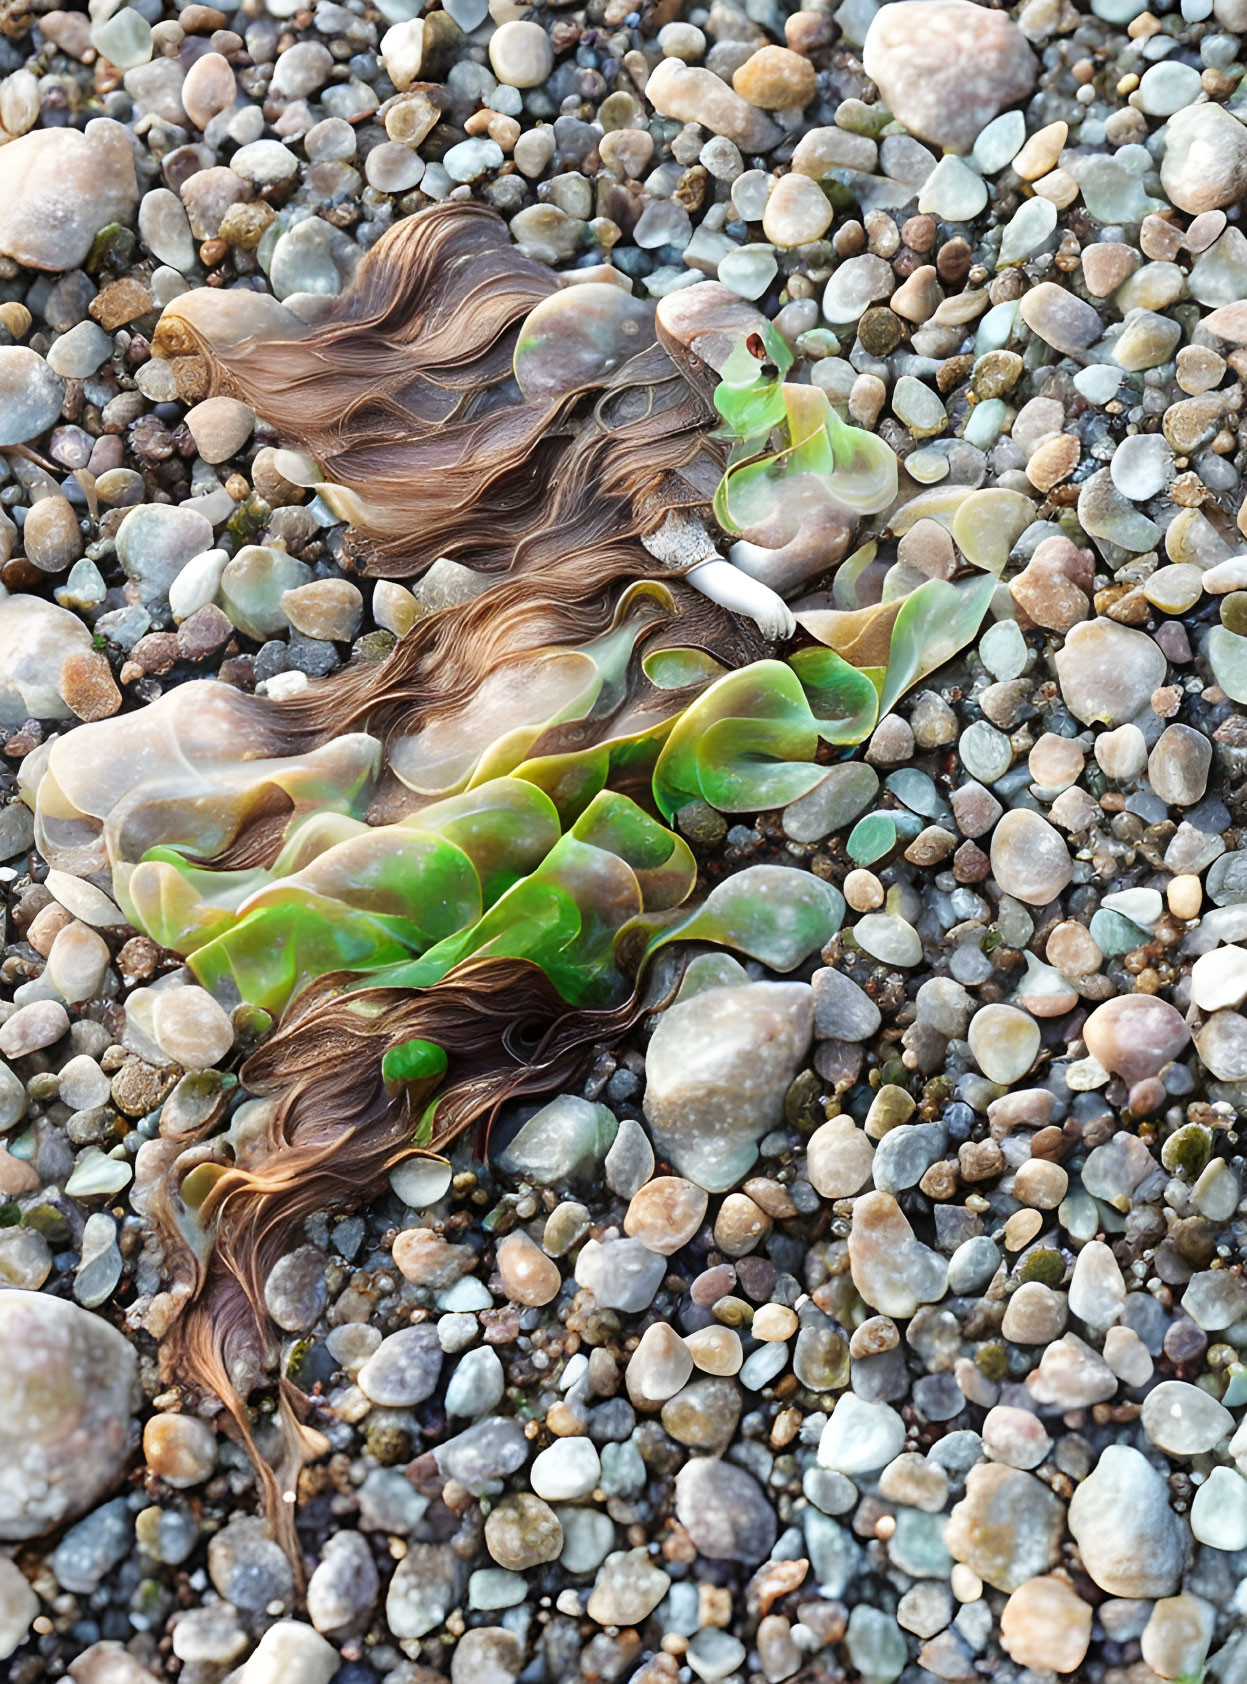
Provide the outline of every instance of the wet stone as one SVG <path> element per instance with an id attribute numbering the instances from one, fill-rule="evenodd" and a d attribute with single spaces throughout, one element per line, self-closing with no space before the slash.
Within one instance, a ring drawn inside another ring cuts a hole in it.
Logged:
<path id="1" fill-rule="evenodd" d="M 1163 731 L 1149 757 L 1148 766 L 1148 779 L 1155 793 L 1168 804 L 1178 806 L 1192 806 L 1201 800 L 1206 792 L 1212 757 L 1212 745 L 1204 735 L 1188 726 L 1171 724 Z"/>
<path id="2" fill-rule="evenodd" d="M 644 1547 L 626 1551 L 616 1551 L 609 1555 L 599 1569 L 586 1608 L 590 1618 L 606 1626 L 631 1626 L 639 1624 L 658 1606 L 671 1584 L 670 1576 L 653 1563 Z"/>
<path id="3" fill-rule="evenodd" d="M 1038 1025 L 1028 1013 L 1007 1005 L 989 1005 L 980 1009 L 970 1023 L 968 1035 L 970 1047 L 980 1068 L 989 1079 L 1006 1087 L 1021 1078 L 1031 1066 L 1039 1049 L 1040 1033 Z"/>
<path id="4" fill-rule="evenodd" d="M 1057 1561 L 1065 1520 L 1064 1505 L 1032 1474 L 997 1463 L 972 1467 L 965 1478 L 966 1496 L 952 1508 L 944 1540 L 955 1559 L 969 1565 L 982 1580 L 1000 1590 L 1015 1592 L 1026 1580 L 1048 1571 Z"/>
<path id="5" fill-rule="evenodd" d="M 1043 1672 L 1075 1673 L 1085 1657 L 1091 1637 L 1092 1609 L 1064 1578 L 1057 1575 L 1038 1575 L 1016 1589 L 1001 1614 L 1001 1644 L 1016 1664 Z"/>
<path id="6" fill-rule="evenodd" d="M 529 1480 L 536 1495 L 548 1502 L 569 1502 L 589 1496 L 596 1487 L 601 1476 L 601 1464 L 597 1449 L 589 1440 L 581 1438 L 566 1438 L 557 1441 L 536 1456 L 529 1471 Z"/>
<path id="7" fill-rule="evenodd" d="M 1102 323 L 1093 307 L 1053 282 L 1042 282 L 1024 295 L 1019 310 L 1022 320 L 1046 344 L 1066 355 L 1078 355 L 1086 351 L 1102 335 Z"/>
<path id="8" fill-rule="evenodd" d="M 232 1519 L 210 1542 L 208 1554 L 209 1575 L 218 1593 L 245 1616 L 262 1616 L 293 1605 L 295 1592 L 291 1567 L 280 1547 L 269 1534 L 264 1522 L 256 1516 L 240 1515 Z"/>
<path id="9" fill-rule="evenodd" d="M 1116 727 L 1137 716 L 1165 678 L 1167 665 L 1162 651 L 1146 635 L 1106 619 L 1098 619 L 1073 627 L 1055 660 L 1065 706 L 1085 725 L 1096 721 Z"/>
<path id="10" fill-rule="evenodd" d="M 649 1251 L 640 1240 L 629 1238 L 602 1242 L 588 1240 L 576 1260 L 575 1279 L 579 1285 L 588 1289 L 602 1308 L 636 1312 L 649 1307 L 666 1272 L 664 1256 Z"/>
<path id="11" fill-rule="evenodd" d="M 1116 1392 L 1116 1377 L 1097 1351 L 1071 1332 L 1044 1348 L 1040 1364 L 1027 1378 L 1027 1387 L 1036 1403 L 1064 1410 L 1082 1408 L 1108 1401 Z"/>
<path id="12" fill-rule="evenodd" d="M 783 1096 L 810 1044 L 814 1011 L 811 992 L 805 984 L 752 985 L 713 989 L 667 1009 L 646 1053 L 645 1113 L 657 1148 L 684 1177 L 711 1192 L 729 1189 L 747 1171 L 757 1156 L 756 1141 L 781 1118 Z"/>
<path id="13" fill-rule="evenodd" d="M 86 259 L 97 232 L 112 222 L 128 221 L 137 203 L 138 195 L 130 138 L 121 124 L 101 118 L 88 123 L 84 132 L 70 127 L 42 128 L 10 140 L 5 150 L 0 197 L 0 252 L 31 268 L 60 272 L 76 269 Z M 5 351 L 12 358 L 15 347 Z"/>
<path id="14" fill-rule="evenodd" d="M 693 1380 L 662 1405 L 660 1417 L 663 1430 L 676 1441 L 700 1453 L 716 1456 L 723 1454 L 729 1447 L 740 1419 L 742 1394 L 735 1380 L 716 1374 L 709 1378 Z M 740 1372 L 742 1361 L 738 1343 L 733 1363 L 721 1365 L 734 1375 Z"/>
<path id="15" fill-rule="evenodd" d="M 854 1218 L 849 1240 L 850 1262 L 854 1283 L 865 1302 L 882 1314 L 907 1319 L 920 1305 L 940 1298 L 947 1281 L 947 1261 L 918 1240 L 894 1197 L 878 1191 L 864 1195 L 854 1207 Z"/>
<path id="16" fill-rule="evenodd" d="M 280 1259 L 270 1272 L 265 1283 L 265 1304 L 278 1326 L 287 1331 L 302 1332 L 313 1327 L 324 1309 L 327 1299 L 324 1254 L 315 1246 L 302 1246 Z"/>
<path id="17" fill-rule="evenodd" d="M 1237 1551 L 1247 1547 L 1247 1480 L 1234 1468 L 1216 1467 L 1196 1491 L 1190 1513 L 1191 1531 L 1198 1542 L 1219 1550 Z"/>
<path id="18" fill-rule="evenodd" d="M 1155 1387 L 1144 1401 L 1142 1415 L 1143 1428 L 1150 1442 L 1170 1456 L 1186 1458 L 1211 1450 L 1234 1430 L 1235 1422 L 1231 1413 L 1201 1388 L 1183 1381 L 1167 1380 Z"/>
<path id="19" fill-rule="evenodd" d="M 1032 905 L 1046 905 L 1066 888 L 1072 873 L 1072 864 L 1064 841 L 1056 830 L 1038 814 L 1026 809 L 1014 809 L 1003 815 L 993 833 L 990 854 L 993 874 L 1004 891 Z"/>
<path id="20" fill-rule="evenodd" d="M 1137 994 L 1111 1000 L 1096 1008 L 1084 1025 L 1083 1036 L 1089 1052 L 1106 1069 L 1120 1075 L 1130 1084 L 1154 1075 L 1179 1054 L 1190 1038 L 1187 1026 L 1174 1006 L 1154 996 Z"/>
<path id="21" fill-rule="evenodd" d="M 1096 1466 L 1075 1491 L 1069 1506 L 1069 1525 L 1087 1571 L 1099 1588 L 1114 1597 L 1141 1598 L 1171 1595 L 1176 1588 L 1186 1552 L 1182 1524 L 1170 1507 L 1165 1480 L 1139 1451 L 1123 1444 L 1111 1444 L 1102 1451 Z"/>
<path id="22" fill-rule="evenodd" d="M 871 1173 L 877 1190 L 895 1194 L 918 1184 L 927 1170 L 944 1156 L 947 1146 L 947 1132 L 941 1124 L 902 1124 L 886 1133 L 875 1150 Z"/>
<path id="23" fill-rule="evenodd" d="M 530 1180 L 542 1186 L 578 1185 L 590 1181 L 613 1141 L 619 1123 L 608 1107 L 564 1093 L 536 1111 L 503 1149 L 493 1155 L 494 1165 L 505 1174 Z"/>
<path id="24" fill-rule="evenodd" d="M 369 1543 L 360 1533 L 348 1530 L 335 1533 L 327 1540 L 307 1588 L 308 1614 L 317 1631 L 326 1634 L 346 1633 L 367 1618 L 379 1594 L 379 1577 Z"/>
<path id="25" fill-rule="evenodd" d="M 1168 122 L 1160 183 L 1173 204 L 1193 216 L 1234 203 L 1247 187 L 1247 128 L 1220 105 L 1190 105 Z"/>
<path id="26" fill-rule="evenodd" d="M 968 151 L 978 134 L 1001 110 L 1024 99 L 1033 89 L 1038 65 L 1023 34 L 1006 14 L 986 13 L 959 0 L 913 0 L 922 7 L 919 15 L 886 5 L 876 13 L 866 37 L 863 60 L 867 74 L 875 81 L 887 106 L 912 134 L 956 152 Z"/>
<path id="27" fill-rule="evenodd" d="M 530 1493 L 518 1492 L 506 1497 L 491 1510 L 485 1524 L 485 1539 L 490 1555 L 502 1567 L 512 1571 L 520 1571 L 557 1558 L 563 1547 L 563 1529 L 556 1515 L 546 1502 Z"/>
<path id="28" fill-rule="evenodd" d="M 624 1219 L 625 1233 L 643 1243 L 650 1251 L 667 1255 L 679 1250 L 697 1232 L 705 1216 L 709 1199 L 703 1189 L 680 1177 L 660 1176 L 648 1182 L 633 1195 Z"/>
<path id="29" fill-rule="evenodd" d="M 149 1468 L 176 1489 L 190 1488 L 202 1483 L 211 1477 L 216 1461 L 216 1435 L 209 1423 L 193 1415 L 163 1413 L 152 1416 L 144 1426 L 143 1447 Z"/>
<path id="30" fill-rule="evenodd" d="M 433 1392 L 440 1374 L 443 1358 L 435 1327 L 426 1323 L 403 1329 L 385 1338 L 360 1371 L 356 1382 L 370 1401 L 390 1407 L 401 1407 L 421 1402 Z"/>
<path id="31" fill-rule="evenodd" d="M 841 1396 L 821 1436 L 818 1451 L 819 1466 L 853 1477 L 887 1466 L 900 1452 L 905 1443 L 905 1426 L 899 1415 L 888 1404 L 864 1402 L 850 1392 Z"/>
<path id="32" fill-rule="evenodd" d="M 747 1471 L 719 1459 L 702 1457 L 687 1462 L 676 1477 L 676 1513 L 700 1553 L 709 1559 L 757 1563 L 767 1558 L 776 1538 L 776 1517 L 762 1489 Z"/>

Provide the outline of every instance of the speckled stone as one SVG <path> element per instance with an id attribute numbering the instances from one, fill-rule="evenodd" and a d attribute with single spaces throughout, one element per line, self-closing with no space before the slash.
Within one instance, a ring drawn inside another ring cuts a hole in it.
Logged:
<path id="1" fill-rule="evenodd" d="M 968 151 L 979 133 L 1001 110 L 1027 97 L 1034 87 L 1039 67 L 1026 38 L 1008 15 L 959 0 L 909 0 L 904 4 L 884 5 L 875 15 L 866 36 L 862 59 L 867 74 L 875 81 L 888 108 L 912 134 L 955 152 Z"/>
<path id="2" fill-rule="evenodd" d="M 1139 1451 L 1125 1444 L 1110 1444 L 1101 1453 L 1097 1465 L 1075 1491 L 1069 1506 L 1068 1525 L 1079 1547 L 1084 1567 L 1097 1586 L 1111 1596 L 1130 1598 L 1166 1597 L 1176 1591 L 1186 1551 L 1183 1524 L 1170 1507 L 1165 1479 Z"/>
<path id="3" fill-rule="evenodd" d="M 1058 1560 L 1065 1519 L 1064 1504 L 1032 1474 L 994 1462 L 971 1467 L 966 1477 L 966 1496 L 952 1509 L 944 1535 L 946 1546 L 955 1559 L 971 1567 L 982 1580 L 1000 1590 L 1014 1592 L 1029 1579 L 1050 1569 Z"/>
<path id="4" fill-rule="evenodd" d="M 110 1491 L 122 1476 L 138 1434 L 131 1417 L 139 1402 L 137 1357 L 131 1344 L 105 1320 L 59 1298 L 14 1290 L 0 1291 L 0 1537 L 13 1540 L 31 1538 L 80 1515 Z"/>
<path id="5" fill-rule="evenodd" d="M 1064 839 L 1041 815 L 1028 809 L 1018 808 L 1003 814 L 993 833 L 990 852 L 992 872 L 1004 892 L 1033 905 L 1045 905 L 1062 892 L 1072 877 L 1072 861 Z"/>

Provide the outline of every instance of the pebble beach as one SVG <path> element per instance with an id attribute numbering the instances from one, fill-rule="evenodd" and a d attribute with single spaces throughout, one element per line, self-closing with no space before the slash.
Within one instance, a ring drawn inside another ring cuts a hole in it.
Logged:
<path id="1" fill-rule="evenodd" d="M 993 1684 L 1247 1684 L 1247 420 L 1247 0 L 1021 0 L 589 1 L 247 0 L 241 5 L 0 0 L 0 1668 L 11 1684 Z M 258 1472 L 221 1403 L 160 1363 L 180 1283 L 161 1225 L 162 1152 L 203 1136 L 245 1162 L 258 1116 L 237 1071 L 272 1028 L 128 921 L 106 872 L 43 847 L 49 757 L 80 728 L 127 720 L 141 761 L 144 710 L 193 680 L 281 703 L 383 662 L 424 617 L 475 600 L 482 581 L 460 560 L 378 577 L 339 505 L 296 474 L 291 440 L 211 381 L 207 360 L 169 325 L 196 288 L 314 327 L 396 224 L 458 199 L 497 213 L 517 254 L 571 281 L 603 275 L 650 307 L 713 281 L 772 323 L 801 382 L 896 454 L 898 495 L 864 520 L 839 571 L 789 594 L 797 638 L 936 582 L 994 576 L 976 632 L 930 632 L 906 690 L 854 746 L 825 751 L 802 793 L 759 811 L 689 799 L 673 817 L 706 892 L 757 866 L 817 880 L 837 928 L 786 968 L 699 943 L 671 997 L 595 1048 L 585 1080 L 506 1105 L 491 1127 L 395 1165 L 379 1200 L 311 1213 L 261 1283 L 272 1335 L 249 1396 L 257 1452 L 280 1461 L 278 1379 L 299 1392 L 316 1448 L 293 1484 L 294 1558 L 268 1525 Z"/>

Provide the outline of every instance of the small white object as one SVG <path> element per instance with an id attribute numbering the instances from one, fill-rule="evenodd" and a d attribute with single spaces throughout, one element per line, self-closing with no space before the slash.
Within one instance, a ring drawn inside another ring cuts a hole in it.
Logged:
<path id="1" fill-rule="evenodd" d="M 796 625 L 793 615 L 781 597 L 767 586 L 749 577 L 728 561 L 716 557 L 699 564 L 686 575 L 688 581 L 711 600 L 732 611 L 753 619 L 768 640 L 777 641 L 793 635 Z"/>

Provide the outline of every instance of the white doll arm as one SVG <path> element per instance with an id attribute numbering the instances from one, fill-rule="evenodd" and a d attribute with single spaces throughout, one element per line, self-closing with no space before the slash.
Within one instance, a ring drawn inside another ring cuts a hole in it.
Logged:
<path id="1" fill-rule="evenodd" d="M 716 556 L 695 566 L 686 575 L 688 582 L 713 601 L 731 611 L 753 619 L 768 640 L 777 641 L 792 636 L 797 624 L 783 599 L 768 586 L 750 577 L 726 560 Z"/>

